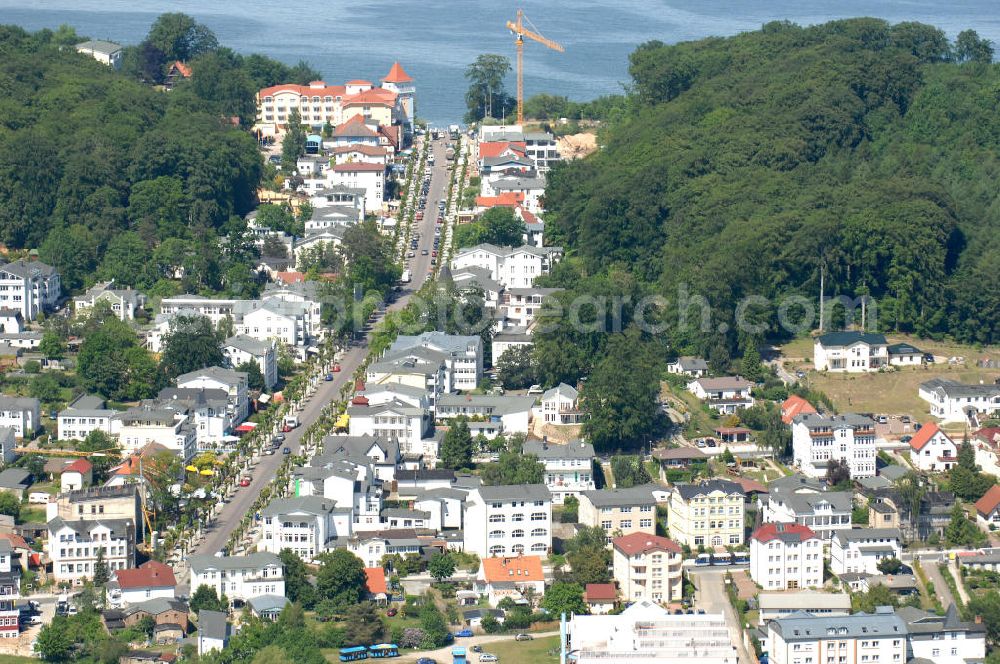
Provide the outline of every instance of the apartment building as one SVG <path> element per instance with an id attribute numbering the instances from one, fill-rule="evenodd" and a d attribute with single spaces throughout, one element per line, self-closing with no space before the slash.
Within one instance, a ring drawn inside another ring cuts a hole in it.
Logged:
<path id="1" fill-rule="evenodd" d="M 115 608 L 145 602 L 151 599 L 174 599 L 177 583 L 172 567 L 158 561 L 150 560 L 136 568 L 114 570 L 107 585 L 107 598 L 110 605 Z"/>
<path id="2" fill-rule="evenodd" d="M 847 530 L 839 530 L 832 538 L 830 550 L 830 566 L 833 573 L 839 575 L 846 573 L 861 573 L 873 575 L 881 574 L 877 567 L 882 560 L 892 558 L 899 559 L 901 555 L 902 534 L 898 528 L 859 528 Z"/>
<path id="3" fill-rule="evenodd" d="M 738 546 L 744 543 L 744 513 L 745 493 L 739 484 L 725 480 L 706 480 L 695 484 L 677 484 L 670 490 L 668 502 L 668 527 L 671 539 L 694 548 L 701 546 L 709 547 Z"/>
<path id="4" fill-rule="evenodd" d="M 677 543 L 667 538 L 640 532 L 612 539 L 613 567 L 613 578 L 617 582 L 624 601 L 629 602 L 644 600 L 660 603 L 679 601 L 682 597 L 682 550 Z"/>
<path id="5" fill-rule="evenodd" d="M 57 427 L 59 439 L 83 441 L 93 431 L 98 430 L 110 435 L 118 435 L 121 421 L 115 417 L 121 412 L 106 408 L 106 403 L 104 399 L 98 396 L 90 395 L 82 395 L 57 414 Z"/>
<path id="6" fill-rule="evenodd" d="M 489 278 L 505 288 L 530 288 L 537 277 L 548 273 L 553 265 L 561 258 L 563 252 L 561 247 L 538 247 L 527 245 L 516 247 L 502 247 L 485 243 L 459 250 L 452 259 L 451 266 L 453 270 L 461 270 L 474 267 L 488 271 Z"/>
<path id="7" fill-rule="evenodd" d="M 96 486 L 61 493 L 46 505 L 46 518 L 50 520 L 57 517 L 69 522 L 80 521 L 126 520 L 140 525 L 137 535 L 142 536 L 141 505 L 138 486 L 132 484 L 113 486 Z"/>
<path id="8" fill-rule="evenodd" d="M 40 403 L 38 399 L 29 397 L 16 397 L 4 395 L 0 395 L 0 427 L 10 427 L 14 432 L 16 437 L 29 440 L 33 438 L 40 425 Z"/>
<path id="9" fill-rule="evenodd" d="M 562 425 L 571 425 L 580 424 L 583 419 L 583 414 L 580 408 L 578 390 L 564 383 L 558 385 L 544 392 L 541 398 L 540 412 L 545 424 Z"/>
<path id="10" fill-rule="evenodd" d="M 853 479 L 876 476 L 876 455 L 875 422 L 869 417 L 853 414 L 832 415 L 803 414 L 795 417 L 792 422 L 793 450 L 794 462 L 806 476 L 814 478 L 825 477 L 829 465 L 834 459 L 846 463 Z"/>
<path id="11" fill-rule="evenodd" d="M 554 504 L 562 504 L 567 496 L 578 496 L 583 491 L 593 491 L 595 487 L 593 476 L 593 461 L 595 454 L 592 445 L 579 441 L 573 441 L 567 444 L 551 444 L 546 441 L 527 440 L 522 447 L 522 455 L 535 454 L 545 466 L 545 480 Z"/>
<path id="12" fill-rule="evenodd" d="M 769 661 L 778 664 L 904 664 L 907 660 L 907 626 L 903 619 L 896 615 L 891 607 L 878 607 L 873 614 L 859 613 L 847 616 L 816 616 L 805 613 L 798 613 L 771 621 L 767 624 Z"/>
<path id="13" fill-rule="evenodd" d="M 733 414 L 742 409 L 749 408 L 754 405 L 754 400 L 751 394 L 752 383 L 738 376 L 714 378 L 699 378 L 688 383 L 687 390 L 703 401 L 711 408 L 722 414 Z"/>
<path id="14" fill-rule="evenodd" d="M 916 468 L 929 472 L 942 472 L 947 471 L 957 464 L 958 446 L 953 439 L 946 434 L 934 422 L 924 424 L 910 440 L 910 460 Z"/>
<path id="15" fill-rule="evenodd" d="M 1000 413 L 1000 384 L 964 384 L 953 380 L 941 378 L 934 378 L 921 384 L 918 389 L 918 396 L 930 405 L 930 414 L 945 423 L 968 423 L 974 428 L 979 428 L 979 421 Z"/>
<path id="16" fill-rule="evenodd" d="M 412 79 L 406 81 L 390 72 L 382 87 L 377 89 L 370 81 L 358 80 L 350 81 L 343 85 L 328 85 L 322 81 L 312 81 L 308 85 L 282 84 L 261 89 L 257 95 L 258 114 L 256 127 L 268 135 L 274 135 L 290 121 L 293 111 L 299 113 L 301 123 L 317 129 L 327 125 L 337 126 L 356 116 L 377 126 L 389 126 L 395 121 L 405 120 L 409 123 L 412 119 L 406 117 L 408 107 L 412 113 L 412 100 L 415 90 L 412 85 Z"/>
<path id="17" fill-rule="evenodd" d="M 110 571 L 132 568 L 135 564 L 135 522 L 125 519 L 83 520 L 69 521 L 57 516 L 48 522 L 48 553 L 52 562 L 53 578 L 57 583 L 65 582 L 74 585 L 81 585 L 93 576 L 98 557 L 98 550 L 103 549 L 103 560 Z"/>
<path id="18" fill-rule="evenodd" d="M 808 527 L 792 523 L 769 523 L 758 528 L 750 537 L 750 574 L 753 581 L 766 590 L 789 590 L 803 588 L 821 588 L 823 584 L 823 572 L 824 560 L 822 540 Z"/>
<path id="19" fill-rule="evenodd" d="M 609 545 L 614 537 L 642 533 L 649 535 L 656 535 L 656 501 L 653 495 L 654 485 L 644 485 L 625 489 L 582 491 L 579 496 L 578 520 L 580 524 L 595 527 L 600 526 L 605 532 Z"/>
<path id="20" fill-rule="evenodd" d="M 129 409 L 115 416 L 120 421 L 119 430 L 119 441 L 124 451 L 131 454 L 151 443 L 156 443 L 180 456 L 183 461 L 187 461 L 193 457 L 197 450 L 197 431 L 194 424 L 185 413 L 173 409 L 159 408 L 147 404 Z"/>
<path id="21" fill-rule="evenodd" d="M 286 548 L 292 550 L 307 562 L 312 562 L 316 556 L 330 549 L 338 537 L 348 537 L 352 531 L 352 509 L 350 505 L 339 507 L 331 500 L 317 496 L 298 496 L 273 501 L 261 511 L 263 523 L 259 549 L 276 554 Z"/>
<path id="22" fill-rule="evenodd" d="M 944 617 L 911 607 L 900 607 L 895 613 L 906 621 L 908 636 L 908 648 L 907 655 L 911 661 L 921 660 L 942 664 L 965 664 L 983 661 L 986 656 L 986 626 L 979 620 L 964 623 L 961 619 L 954 603 L 947 607 Z"/>
<path id="23" fill-rule="evenodd" d="M 551 550 L 552 540 L 551 495 L 546 485 L 527 485 L 482 486 L 470 492 L 465 507 L 464 551 L 478 554 L 481 558 L 499 556 L 516 556 L 522 554 L 545 555 Z"/>
<path id="24" fill-rule="evenodd" d="M 223 347 L 223 352 L 228 360 L 229 366 L 234 369 L 246 363 L 254 362 L 260 370 L 264 380 L 265 389 L 269 390 L 277 384 L 278 380 L 276 343 L 272 340 L 261 340 L 245 335 L 235 335 L 225 340 Z"/>
<path id="25" fill-rule="evenodd" d="M 249 413 L 248 386 L 248 373 L 219 367 L 209 367 L 178 376 L 176 382 L 178 388 L 221 390 L 226 393 L 228 400 L 228 409 L 233 421 L 237 423 L 244 421 Z"/>
<path id="26" fill-rule="evenodd" d="M 73 299 L 75 313 L 79 314 L 100 305 L 107 306 L 116 317 L 123 321 L 130 321 L 135 319 L 136 312 L 142 310 L 146 302 L 145 294 L 133 289 L 123 289 L 113 288 L 113 280 L 99 283 L 87 290 L 84 294 Z"/>
<path id="27" fill-rule="evenodd" d="M 213 588 L 220 597 L 223 593 L 231 600 L 246 602 L 263 595 L 285 595 L 285 585 L 281 560 L 276 553 L 266 552 L 259 552 L 236 556 L 191 555 L 188 559 L 191 571 L 191 579 L 190 586 L 192 594 L 201 586 Z"/>
<path id="28" fill-rule="evenodd" d="M 433 430 L 433 420 L 429 409 L 413 405 L 398 399 L 376 405 L 369 404 L 367 397 L 357 396 L 352 401 L 346 412 L 349 418 L 349 435 L 353 437 L 370 436 L 380 440 L 396 442 L 402 454 L 421 454 L 433 452 L 436 457 L 436 450 L 428 448 L 424 443 L 425 439 Z"/>
<path id="29" fill-rule="evenodd" d="M 384 164 L 361 161 L 335 163 L 326 170 L 325 179 L 328 186 L 341 186 L 363 190 L 366 209 L 376 211 L 380 210 L 385 199 L 386 187 L 386 168 Z"/>
<path id="30" fill-rule="evenodd" d="M 17 606 L 20 597 L 21 567 L 13 563 L 14 552 L 10 539 L 0 539 L 0 638 L 17 638 L 19 634 L 19 620 L 20 612 Z"/>
<path id="31" fill-rule="evenodd" d="M 12 309 L 20 312 L 24 321 L 35 321 L 40 313 L 53 310 L 57 306 L 61 296 L 61 280 L 59 272 L 53 267 L 38 261 L 28 261 L 21 259 L 0 266 L 0 309 Z"/>
<path id="32" fill-rule="evenodd" d="M 849 491 L 841 492 L 828 490 L 824 482 L 796 475 L 774 480 L 768 486 L 768 493 L 760 499 L 764 523 L 796 523 L 810 529 L 825 542 L 829 542 L 835 531 L 852 528 L 853 493 Z"/>
<path id="33" fill-rule="evenodd" d="M 446 391 L 461 390 L 471 391 L 477 388 L 483 377 L 483 351 L 482 338 L 478 336 L 451 335 L 438 331 L 433 331 L 414 336 L 402 335 L 398 336 L 386 354 L 386 358 L 391 358 L 400 354 L 411 352 L 415 349 L 426 349 L 443 354 L 446 369 L 450 377 Z"/>
<path id="34" fill-rule="evenodd" d="M 516 327 L 531 329 L 538 315 L 542 312 L 544 303 L 548 298 L 565 289 L 557 288 L 545 288 L 532 286 L 521 288 L 507 288 L 503 293 L 503 313 L 505 317 L 505 324 Z"/>
<path id="35" fill-rule="evenodd" d="M 528 434 L 536 399 L 532 396 L 464 394 L 444 394 L 438 398 L 435 408 L 436 419 L 445 420 L 461 416 L 499 424 L 504 434 L 521 433 Z"/>
<path id="36" fill-rule="evenodd" d="M 866 333 L 855 331 L 846 331 L 842 332 L 833 332 L 817 337 L 814 343 L 814 366 L 816 371 L 858 373 L 876 371 L 889 365 L 888 343 L 883 335 L 875 333 Z"/>

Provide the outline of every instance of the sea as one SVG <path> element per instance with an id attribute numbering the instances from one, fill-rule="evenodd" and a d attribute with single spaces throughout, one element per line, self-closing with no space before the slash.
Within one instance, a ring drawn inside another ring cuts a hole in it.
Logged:
<path id="1" fill-rule="evenodd" d="M 0 0 L 0 23 L 16 24 L 31 30 L 70 24 L 82 35 L 127 44 L 139 43 L 158 14 L 183 11 L 209 26 L 224 45 L 242 53 L 258 52 L 291 64 L 303 59 L 320 71 L 327 82 L 337 83 L 360 78 L 378 81 L 398 59 L 417 85 L 417 115 L 437 126 L 460 122 L 464 111 L 465 69 L 480 53 L 499 53 L 514 59 L 514 39 L 504 25 L 522 8 L 532 29 L 566 48 L 562 54 L 530 41 L 525 46 L 525 95 L 545 92 L 582 100 L 622 92 L 628 84 L 628 55 L 641 43 L 655 39 L 669 43 L 754 30 L 771 20 L 787 20 L 804 25 L 857 16 L 876 16 L 893 22 L 918 21 L 939 26 L 952 38 L 967 27 L 1000 45 L 1000 17 L 997 0 L 653 0 L 521 0 L 517 3 L 487 0 Z M 515 82 L 511 73 L 508 89 L 513 93 Z"/>

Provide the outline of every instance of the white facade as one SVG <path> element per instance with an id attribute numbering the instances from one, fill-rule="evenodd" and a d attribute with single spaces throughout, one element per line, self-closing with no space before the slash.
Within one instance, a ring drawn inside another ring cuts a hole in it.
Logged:
<path id="1" fill-rule="evenodd" d="M 84 295 L 74 298 L 74 312 L 80 313 L 93 308 L 100 303 L 106 303 L 110 310 L 121 320 L 134 320 L 136 311 L 141 309 L 145 303 L 145 296 L 140 292 L 130 289 L 118 289 L 112 288 L 114 282 L 104 282 L 96 285 L 87 291 Z"/>
<path id="2" fill-rule="evenodd" d="M 264 379 L 265 389 L 271 389 L 278 383 L 277 356 L 277 349 L 272 341 L 261 341 L 248 336 L 238 335 L 228 338 L 223 347 L 223 351 L 234 369 L 243 364 L 251 362 L 256 363 Z"/>
<path id="3" fill-rule="evenodd" d="M 876 567 L 881 560 L 892 558 L 900 559 L 901 553 L 901 544 L 902 538 L 900 530 L 896 528 L 860 528 L 838 531 L 831 540 L 830 557 L 831 571 L 838 575 L 846 573 L 864 573 L 872 575 L 882 574 Z"/>
<path id="4" fill-rule="evenodd" d="M 530 396 L 492 395 L 457 395 L 445 394 L 438 398 L 435 408 L 435 418 L 442 420 L 463 416 L 470 418 L 482 418 L 494 423 L 500 422 L 503 433 L 529 433 L 532 416 L 535 406 L 535 398 Z"/>
<path id="5" fill-rule="evenodd" d="M 852 528 L 852 517 L 853 501 L 852 492 L 828 491 L 822 482 L 809 480 L 797 475 L 771 483 L 767 498 L 761 497 L 763 519 L 764 523 L 795 523 L 809 528 L 825 541 L 829 541 L 836 531 Z"/>
<path id="6" fill-rule="evenodd" d="M 823 584 L 823 572 L 824 560 L 822 540 L 808 528 L 795 524 L 765 524 L 753 534 L 750 541 L 750 574 L 753 581 L 766 590 L 787 590 L 803 588 L 821 588 Z"/>
<path id="7" fill-rule="evenodd" d="M 118 69 L 120 68 L 123 56 L 123 50 L 122 46 L 114 42 L 99 40 L 93 40 L 77 44 L 75 48 L 78 53 L 90 56 L 102 64 Z"/>
<path id="8" fill-rule="evenodd" d="M 593 474 L 593 462 L 595 455 L 592 444 L 575 441 L 563 445 L 534 440 L 527 440 L 522 447 L 522 455 L 536 454 L 545 467 L 545 482 L 552 496 L 553 504 L 563 504 L 567 496 L 579 496 L 581 491 L 591 491 L 595 489 Z"/>
<path id="9" fill-rule="evenodd" d="M 0 266 L 0 308 L 18 310 L 26 322 L 36 320 L 38 314 L 55 308 L 61 296 L 61 281 L 59 273 L 52 267 L 37 261 L 26 261 L 22 259 Z"/>
<path id="10" fill-rule="evenodd" d="M 546 424 L 561 425 L 570 425 L 579 424 L 582 420 L 582 412 L 579 406 L 579 394 L 576 389 L 564 383 L 561 383 L 556 387 L 546 391 L 541 398 L 541 417 Z"/>
<path id="11" fill-rule="evenodd" d="M 874 614 L 861 613 L 848 616 L 815 616 L 805 613 L 800 613 L 768 622 L 769 661 L 775 664 L 831 664 L 904 664 L 907 660 L 907 630 L 905 622 L 893 613 L 891 607 L 879 607 Z"/>
<path id="12" fill-rule="evenodd" d="M 357 161 L 338 163 L 327 169 L 326 174 L 327 185 L 332 187 L 341 186 L 363 190 L 366 209 L 377 211 L 381 209 L 385 196 L 386 170 L 384 164 Z"/>
<path id="13" fill-rule="evenodd" d="M 121 421 L 115 417 L 121 412 L 105 408 L 105 402 L 101 397 L 85 395 L 75 400 L 65 409 L 59 412 L 57 416 L 58 437 L 62 440 L 75 440 L 82 441 L 93 431 L 98 430 L 110 435 L 117 435 L 120 431 Z"/>
<path id="14" fill-rule="evenodd" d="M 15 397 L 0 395 L 0 427 L 9 427 L 14 430 L 16 436 L 23 439 L 33 439 L 35 431 L 40 427 L 40 403 L 38 399 L 27 397 Z"/>
<path id="15" fill-rule="evenodd" d="M 888 365 L 889 361 L 888 345 L 884 336 L 880 334 L 853 332 L 833 332 L 817 338 L 814 344 L 814 366 L 816 371 L 859 373 L 876 371 Z"/>
<path id="16" fill-rule="evenodd" d="M 402 454 L 418 454 L 423 453 L 425 446 L 423 441 L 432 428 L 432 422 L 429 410 L 419 407 L 415 407 L 400 401 L 395 401 L 375 406 L 365 405 L 353 405 L 348 407 L 347 412 L 349 419 L 349 436 L 372 436 L 381 440 L 397 440 Z"/>
<path id="17" fill-rule="evenodd" d="M 9 540 L 1 540 L 0 545 L 0 638 L 17 638 L 20 632 L 19 625 L 20 610 L 16 606 L 20 597 L 21 568 L 13 562 L 13 549 Z"/>
<path id="18" fill-rule="evenodd" d="M 687 389 L 699 399 L 705 402 L 711 408 L 722 414 L 732 414 L 741 409 L 752 407 L 754 403 L 751 393 L 752 383 L 736 375 L 735 377 L 706 378 L 700 378 L 688 383 Z"/>
<path id="19" fill-rule="evenodd" d="M 489 271 L 491 279 L 506 288 L 528 288 L 532 286 L 535 278 L 548 273 L 553 265 L 562 256 L 562 249 L 558 247 L 538 247 L 527 245 L 519 247 L 501 247 L 489 244 L 481 244 L 459 250 L 452 260 L 451 267 L 455 270 L 477 267 Z"/>
<path id="20" fill-rule="evenodd" d="M 930 405 L 930 414 L 945 423 L 971 423 L 978 428 L 978 419 L 992 416 L 1000 411 L 1000 385 L 992 384 L 964 384 L 947 379 L 935 378 L 921 384 L 918 389 L 918 396 Z"/>
<path id="21" fill-rule="evenodd" d="M 284 549 L 291 549 L 307 562 L 312 562 L 316 556 L 330 549 L 337 538 L 349 536 L 351 532 L 352 511 L 350 507 L 338 508 L 333 501 L 323 498 L 302 496 L 275 500 L 261 512 L 263 521 L 262 537 L 258 546 L 262 550 L 277 554 Z"/>
<path id="22" fill-rule="evenodd" d="M 220 557 L 205 555 L 190 556 L 188 560 L 191 568 L 191 577 L 190 586 L 192 595 L 200 586 L 207 586 L 214 589 L 220 597 L 223 593 L 230 599 L 245 602 L 257 597 L 270 594 L 284 595 L 285 589 L 282 563 L 276 553 L 253 553 L 248 555 Z"/>
<path id="23" fill-rule="evenodd" d="M 187 415 L 173 410 L 139 407 L 130 409 L 116 416 L 120 422 L 119 441 L 124 453 L 134 453 L 151 443 L 156 443 L 179 455 L 185 462 L 195 455 L 197 447 L 197 430 Z"/>
<path id="24" fill-rule="evenodd" d="M 209 367 L 176 377 L 176 381 L 179 388 L 199 388 L 223 390 L 228 396 L 228 402 L 233 421 L 242 422 L 247 418 L 249 408 L 247 379 L 247 373 L 216 367 Z"/>
<path id="25" fill-rule="evenodd" d="M 513 485 L 507 486 L 481 487 L 470 493 L 465 509 L 464 550 L 475 553 L 481 557 L 528 555 L 545 555 L 551 550 L 552 542 L 551 496 L 545 485 Z"/>
<path id="26" fill-rule="evenodd" d="M 428 350 L 442 355 L 448 375 L 446 391 L 459 390 L 475 390 L 483 378 L 483 354 L 482 337 L 473 335 L 467 336 L 451 335 L 435 331 L 415 336 L 399 335 L 386 354 L 386 358 L 421 350 Z"/>
<path id="27" fill-rule="evenodd" d="M 67 521 L 60 517 L 48 521 L 48 553 L 52 563 L 53 577 L 56 582 L 66 582 L 76 585 L 82 585 L 84 581 L 93 577 L 99 549 L 104 549 L 103 558 L 110 571 L 135 567 L 135 526 L 130 520 L 116 519 L 77 521 Z"/>
<path id="28" fill-rule="evenodd" d="M 912 464 L 920 470 L 931 472 L 942 472 L 950 470 L 957 463 L 958 445 L 934 423 L 927 423 L 910 439 L 910 459 Z"/>
<path id="29" fill-rule="evenodd" d="M 680 546 L 669 539 L 644 533 L 635 533 L 612 540 L 613 562 L 613 578 L 618 584 L 622 598 L 627 602 L 646 600 L 658 603 L 669 603 L 682 599 L 682 554 Z"/>
<path id="30" fill-rule="evenodd" d="M 876 476 L 876 459 L 875 424 L 869 417 L 851 414 L 829 416 L 817 414 L 797 415 L 792 422 L 793 450 L 794 462 L 806 476 L 816 478 L 825 476 L 830 462 L 836 459 L 847 463 L 852 479 Z"/>
<path id="31" fill-rule="evenodd" d="M 918 615 L 910 616 L 911 609 L 900 609 L 898 613 L 907 615 L 907 624 L 909 632 L 909 646 L 908 655 L 913 659 L 920 659 L 938 664 L 965 664 L 984 661 L 986 654 L 986 627 L 980 622 L 961 622 L 955 604 L 950 604 L 944 616 L 922 612 Z"/>

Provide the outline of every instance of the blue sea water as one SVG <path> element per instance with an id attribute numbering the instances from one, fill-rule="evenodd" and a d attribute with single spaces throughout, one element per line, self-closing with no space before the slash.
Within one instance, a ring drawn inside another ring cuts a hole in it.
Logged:
<path id="1" fill-rule="evenodd" d="M 770 20 L 788 20 L 804 25 L 853 16 L 877 16 L 894 22 L 914 20 L 936 25 L 952 37 L 967 27 L 1000 44 L 1000 18 L 995 0 L 616 0 L 521 0 L 518 4 L 491 0 L 237 0 L 0 0 L 0 23 L 14 23 L 31 30 L 72 24 L 80 34 L 127 44 L 140 42 L 157 15 L 170 11 L 187 12 L 213 29 L 223 44 L 243 53 L 260 52 L 291 64 L 304 59 L 322 72 L 326 81 L 339 82 L 355 78 L 380 79 L 397 58 L 417 81 L 418 115 L 438 125 L 459 121 L 464 111 L 464 68 L 482 52 L 514 55 L 513 41 L 504 26 L 520 6 L 540 33 L 565 45 L 566 53 L 556 53 L 530 41 L 526 47 L 525 93 L 549 92 L 583 100 L 621 91 L 627 80 L 627 55 L 641 42 L 656 38 L 668 43 L 756 29 Z"/>

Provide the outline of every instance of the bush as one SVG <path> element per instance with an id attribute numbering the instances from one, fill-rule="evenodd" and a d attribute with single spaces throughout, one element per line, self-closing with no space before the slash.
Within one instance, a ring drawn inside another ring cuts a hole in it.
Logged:
<path id="1" fill-rule="evenodd" d="M 402 635 L 398 638 L 397 643 L 400 647 L 409 648 L 418 648 L 424 640 L 426 636 L 423 629 L 417 628 L 407 628 L 402 631 Z"/>
<path id="2" fill-rule="evenodd" d="M 499 622 L 492 614 L 490 614 L 483 617 L 481 623 L 482 630 L 488 634 L 492 634 L 501 633 L 504 629 L 504 625 Z"/>
<path id="3" fill-rule="evenodd" d="M 25 373 L 32 374 L 36 374 L 40 373 L 41 369 L 41 363 L 37 360 L 30 360 L 25 363 L 23 368 Z"/>

